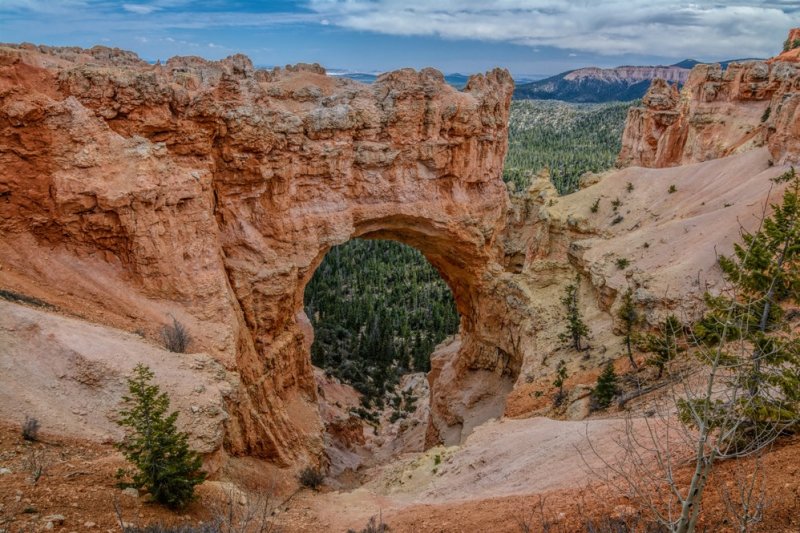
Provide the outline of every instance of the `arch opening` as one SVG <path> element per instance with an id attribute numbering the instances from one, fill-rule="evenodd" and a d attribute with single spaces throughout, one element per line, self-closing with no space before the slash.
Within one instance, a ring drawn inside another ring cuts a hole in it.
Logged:
<path id="1" fill-rule="evenodd" d="M 430 396 L 427 374 L 431 369 L 431 356 L 437 346 L 454 340 L 461 323 L 454 296 L 440 269 L 433 265 L 419 249 L 398 239 L 394 234 L 390 240 L 380 232 L 370 232 L 327 250 L 304 289 L 304 310 L 312 328 L 314 337 L 310 347 L 311 362 L 316 368 L 318 392 L 321 414 L 333 447 L 352 449 L 368 443 L 376 451 L 366 462 L 380 462 L 397 452 L 420 451 L 424 448 L 427 431 Z M 359 432 L 359 426 L 372 428 L 372 432 Z M 379 445 L 367 442 L 374 436 Z M 349 426 L 350 432 L 343 431 L 343 425 Z"/>
<path id="2" fill-rule="evenodd" d="M 314 330 L 311 356 L 313 364 L 356 388 L 365 398 L 367 406 L 382 407 L 385 395 L 404 374 L 430 371 L 430 355 L 437 344 L 458 332 L 459 319 L 452 293 L 440 275 L 418 250 L 408 245 L 392 240 L 358 238 L 333 248 L 328 252 L 305 289 L 304 308 Z"/>

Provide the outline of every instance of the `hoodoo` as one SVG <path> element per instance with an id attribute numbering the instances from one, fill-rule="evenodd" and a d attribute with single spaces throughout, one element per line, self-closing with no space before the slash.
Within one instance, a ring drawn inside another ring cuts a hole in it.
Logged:
<path id="1" fill-rule="evenodd" d="M 697 65 L 692 71 L 681 93 L 663 80 L 656 80 L 651 86 L 640 107 L 632 108 L 629 113 L 618 162 L 622 166 L 666 167 L 706 161 L 768 145 L 774 164 L 797 163 L 800 150 L 800 79 L 798 75 L 799 58 L 796 50 L 790 50 L 767 61 L 753 61 L 731 64 L 724 71 L 720 65 Z M 798 30 L 792 30 L 789 39 L 793 39 Z"/>

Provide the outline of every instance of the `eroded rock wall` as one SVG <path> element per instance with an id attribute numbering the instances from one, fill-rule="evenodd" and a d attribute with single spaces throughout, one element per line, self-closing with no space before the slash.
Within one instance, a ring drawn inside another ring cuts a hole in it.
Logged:
<path id="1" fill-rule="evenodd" d="M 507 121 L 513 82 L 505 70 L 472 77 L 463 91 L 452 89 L 435 69 L 386 73 L 370 86 L 326 76 L 318 65 L 301 65 L 270 71 L 256 70 L 244 55 L 213 63 L 197 58 L 173 58 L 163 65 L 149 65 L 127 52 L 98 47 L 91 50 L 6 45 L 0 48 L 0 241 L 0 279 L 5 286 L 56 287 L 49 293 L 64 311 L 85 316 L 81 302 L 92 292 L 95 321 L 116 317 L 127 327 L 154 330 L 152 322 L 169 322 L 172 310 L 188 323 L 195 339 L 192 351 L 205 351 L 240 377 L 240 389 L 228 395 L 225 447 L 230 453 L 257 455 L 286 466 L 322 452 L 315 384 L 308 354 L 312 334 L 303 312 L 303 288 L 329 248 L 355 237 L 397 239 L 420 249 L 450 284 L 461 316 L 461 344 L 453 367 L 456 374 L 476 369 L 511 377 L 520 369 L 507 328 L 515 302 L 499 287 L 506 283 L 501 235 L 505 227 L 508 198 L 500 176 L 507 143 Z M 58 253 L 81 281 L 63 291 L 65 266 L 27 270 L 24 258 Z M 84 281 L 94 275 L 88 264 L 100 264 L 107 277 L 92 284 Z M 126 290 L 137 295 L 137 305 L 117 296 Z M 100 289 L 106 278 L 113 278 L 117 290 Z"/>
<path id="2" fill-rule="evenodd" d="M 731 63 L 726 70 L 719 65 L 696 65 L 680 93 L 663 80 L 655 80 L 640 106 L 629 111 L 618 162 L 621 166 L 669 167 L 715 159 L 768 145 L 774 164 L 797 163 L 800 159 L 800 60 L 795 49 L 765 61 Z"/>

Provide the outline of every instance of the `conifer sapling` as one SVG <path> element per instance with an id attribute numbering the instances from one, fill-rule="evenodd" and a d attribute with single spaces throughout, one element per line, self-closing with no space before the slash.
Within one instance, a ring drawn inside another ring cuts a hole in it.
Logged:
<path id="1" fill-rule="evenodd" d="M 177 411 L 167 415 L 170 403 L 168 395 L 152 382 L 154 374 L 146 365 L 139 363 L 128 380 L 129 394 L 123 397 L 124 408 L 119 411 L 118 424 L 126 429 L 125 439 L 117 446 L 134 468 L 130 470 L 120 469 L 117 473 L 118 479 L 128 478 L 132 481 L 122 482 L 121 486 L 141 488 L 147 491 L 153 500 L 173 508 L 183 506 L 193 498 L 194 487 L 205 479 L 205 474 L 201 471 L 202 461 L 198 454 L 189 448 L 187 435 L 176 428 Z"/>
<path id="2" fill-rule="evenodd" d="M 592 409 L 604 409 L 608 407 L 618 392 L 617 381 L 617 377 L 614 369 L 613 362 L 609 361 L 598 378 L 596 385 L 592 391 L 591 396 Z"/>
<path id="3" fill-rule="evenodd" d="M 582 339 L 588 336 L 589 330 L 582 318 L 579 307 L 579 299 L 578 290 L 580 283 L 580 277 L 578 274 L 574 283 L 567 286 L 565 290 L 565 295 L 560 299 L 566 310 L 566 318 L 567 322 L 565 331 L 558 336 L 561 341 L 570 343 L 575 350 L 582 351 Z"/>

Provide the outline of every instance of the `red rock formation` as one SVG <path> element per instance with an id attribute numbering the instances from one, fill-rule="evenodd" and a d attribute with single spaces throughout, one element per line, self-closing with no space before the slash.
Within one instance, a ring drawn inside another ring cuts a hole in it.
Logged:
<path id="1" fill-rule="evenodd" d="M 513 82 L 504 69 L 472 77 L 462 92 L 449 87 L 437 70 L 402 70 L 383 75 L 372 86 L 326 76 L 318 64 L 256 71 L 247 57 L 237 55 L 215 63 L 192 57 L 170 59 L 165 65 L 149 65 L 130 53 L 99 47 L 89 50 L 6 45 L 0 48 L 0 245 L 11 251 L 31 241 L 40 249 L 61 249 L 77 261 L 103 261 L 128 291 L 154 302 L 175 302 L 193 326 L 197 346 L 240 375 L 240 390 L 228 398 L 225 446 L 230 453 L 258 455 L 284 465 L 321 451 L 321 429 L 308 350 L 311 335 L 303 311 L 303 289 L 328 249 L 355 237 L 397 239 L 420 249 L 451 286 L 461 317 L 461 347 L 454 365 L 456 374 L 483 368 L 504 376 L 519 370 L 504 325 L 509 318 L 510 290 L 503 288 L 500 236 L 506 224 L 507 194 L 500 177 L 507 141 L 507 121 Z M 40 288 L 51 273 L 30 271 L 0 256 L 0 283 L 27 281 Z M 98 303 L 109 315 L 122 316 L 132 326 L 151 325 L 137 309 L 108 292 Z M 80 315 L 85 288 L 76 285 L 59 305 Z"/>
<path id="2" fill-rule="evenodd" d="M 731 63 L 725 71 L 718 65 L 699 65 L 694 68 L 680 94 L 659 79 L 654 82 L 643 101 L 643 106 L 631 109 L 627 121 L 618 162 L 620 166 L 668 167 L 714 159 L 768 144 L 775 164 L 800 161 L 800 67 L 797 54 L 791 51 L 764 62 Z M 789 35 L 797 35 L 800 30 L 796 29 Z"/>

